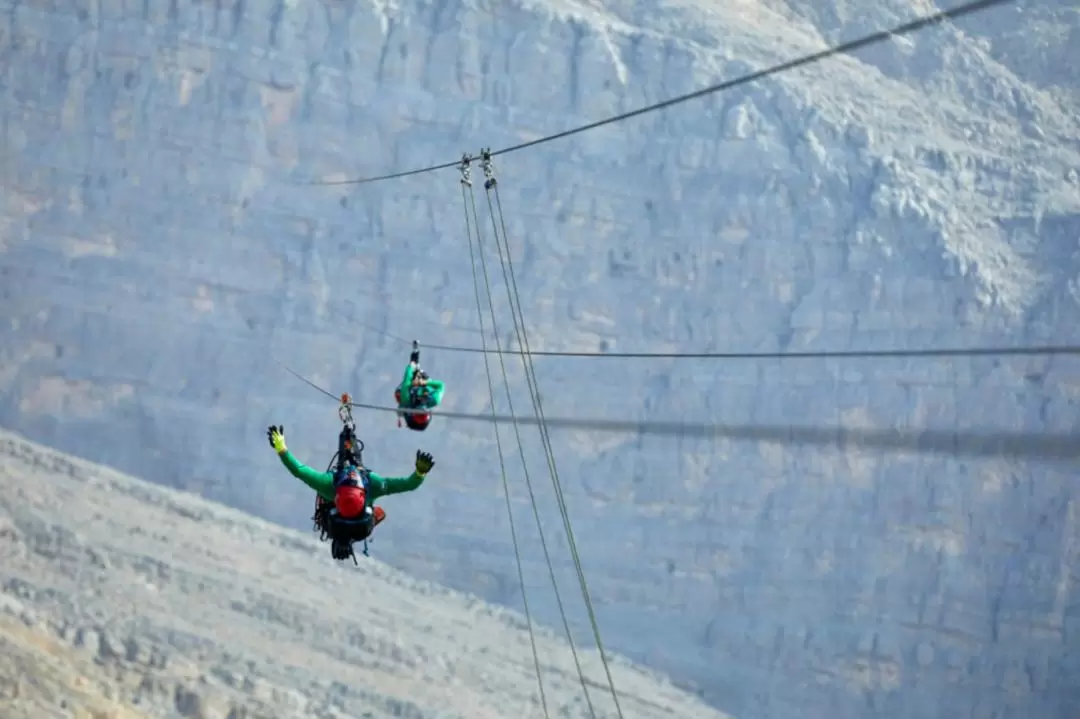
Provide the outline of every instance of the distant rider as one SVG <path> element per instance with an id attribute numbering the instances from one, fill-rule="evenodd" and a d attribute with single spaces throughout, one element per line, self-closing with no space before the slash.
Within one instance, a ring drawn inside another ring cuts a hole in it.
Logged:
<path id="1" fill-rule="evenodd" d="M 405 370 L 401 384 L 395 389 L 394 396 L 399 409 L 422 410 L 436 408 L 441 402 L 445 389 L 444 382 L 429 377 L 419 366 L 419 344 L 414 340 L 409 362 Z M 418 431 L 425 431 L 431 420 L 431 414 L 424 412 L 413 413 L 398 411 L 398 427 L 402 422 L 402 416 L 409 428 Z"/>

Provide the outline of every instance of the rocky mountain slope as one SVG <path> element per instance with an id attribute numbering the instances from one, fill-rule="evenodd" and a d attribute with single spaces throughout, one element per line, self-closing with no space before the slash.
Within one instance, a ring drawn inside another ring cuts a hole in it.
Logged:
<path id="1" fill-rule="evenodd" d="M 332 391 L 387 404 L 409 349 L 384 333 L 433 343 L 477 345 L 477 320 L 456 175 L 453 170 L 371 185 L 320 187 L 302 181 L 355 177 L 452 160 L 462 152 L 524 141 L 741 74 L 931 10 L 928 2 L 624 1 L 218 2 L 45 4 L 0 0 L 0 110 L 0 422 L 56 447 L 298 527 L 305 527 L 311 499 L 265 446 L 265 425 L 284 422 L 292 449 L 314 466 L 329 460 L 337 430 L 333 404 L 279 369 L 276 357 Z M 535 349 L 692 350 L 902 348 L 1080 340 L 1080 137 L 1069 58 L 1078 25 L 1068 2 L 1001 7 L 960 23 L 498 159 L 496 165 L 529 333 Z M 1075 466 L 650 437 L 556 433 L 553 438 L 579 549 L 606 644 L 668 673 L 735 716 L 768 719 L 799 713 L 837 717 L 1059 717 L 1074 704 L 1078 481 Z M 1080 369 L 1075 359 L 980 359 L 770 362 L 537 360 L 548 416 L 1063 431 L 1077 427 Z M 492 431 L 471 423 L 439 422 L 424 435 L 396 430 L 388 415 L 358 415 L 373 469 L 404 474 L 418 445 L 436 454 L 437 468 L 419 493 L 386 501 L 389 519 L 373 549 L 382 561 L 518 609 L 521 602 Z M 553 627 L 560 621 L 509 431 L 503 434 L 531 605 Z M 526 450 L 569 619 L 584 642 L 591 637 L 533 430 Z M 484 369 L 473 355 L 426 352 L 425 365 L 448 382 L 447 409 L 482 412 L 489 400 Z M 510 344 L 502 284 L 495 281 L 501 336 Z M 520 369 L 511 361 L 511 378 L 527 409 Z"/>
<path id="2" fill-rule="evenodd" d="M 424 582 L 414 580 L 374 559 L 338 566 L 318 541 L 189 495 L 158 487 L 64 455 L 7 432 L 0 432 L 0 670 L 0 713 L 7 719 L 51 716 L 224 718 L 285 717 L 543 717 L 525 618 Z M 670 682 L 615 657 L 613 672 L 624 717 L 724 717 L 672 687 Z M 548 631 L 536 630 L 545 697 L 552 717 L 590 716 L 568 643 Z M 579 653 L 597 716 L 617 715 L 596 651 Z"/>

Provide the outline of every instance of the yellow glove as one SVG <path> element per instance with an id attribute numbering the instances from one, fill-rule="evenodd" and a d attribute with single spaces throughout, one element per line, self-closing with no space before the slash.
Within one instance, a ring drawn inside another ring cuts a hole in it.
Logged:
<path id="1" fill-rule="evenodd" d="M 284 436 L 284 430 L 283 426 L 272 426 L 268 428 L 267 433 L 268 439 L 273 449 L 279 454 L 284 453 L 287 449 Z"/>
<path id="2" fill-rule="evenodd" d="M 417 452 L 415 464 L 416 473 L 421 476 L 425 476 L 430 471 L 434 464 L 434 461 L 431 454 L 418 450 Z"/>

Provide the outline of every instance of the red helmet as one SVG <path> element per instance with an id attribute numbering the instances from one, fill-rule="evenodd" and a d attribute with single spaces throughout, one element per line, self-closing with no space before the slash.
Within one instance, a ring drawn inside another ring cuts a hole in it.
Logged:
<path id="1" fill-rule="evenodd" d="M 426 429 L 431 420 L 431 415 L 426 413 L 421 413 L 417 414 L 413 414 L 409 415 L 411 419 L 411 424 L 418 429 Z"/>
<path id="2" fill-rule="evenodd" d="M 336 489 L 334 503 L 340 515 L 345 518 L 349 519 L 360 516 L 363 513 L 366 502 L 366 495 L 363 487 L 345 486 L 341 486 Z"/>

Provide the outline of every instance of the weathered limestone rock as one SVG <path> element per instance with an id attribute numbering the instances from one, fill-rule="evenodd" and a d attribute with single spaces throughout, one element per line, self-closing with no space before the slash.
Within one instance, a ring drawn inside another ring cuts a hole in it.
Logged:
<path id="1" fill-rule="evenodd" d="M 453 170 L 371 185 L 319 187 L 301 181 L 384 174 L 532 139 L 753 70 L 929 11 L 899 0 L 871 10 L 851 3 L 561 3 L 452 1 L 401 7 L 384 2 L 1 3 L 0 422 L 64 450 L 306 529 L 311 496 L 280 467 L 264 441 L 266 424 L 285 423 L 290 448 L 315 467 L 330 458 L 337 429 L 333 404 L 279 369 L 275 357 L 329 389 L 387 405 L 409 348 L 374 330 L 436 344 L 479 344 L 457 178 Z M 608 127 L 497 158 L 496 171 L 533 348 L 629 351 L 891 348 L 1063 342 L 1080 340 L 1080 122 L 1072 66 L 1078 23 L 1069 2 L 1005 9 Z M 576 537 L 606 643 L 698 687 L 713 704 L 740 717 L 786 717 L 797 711 L 836 717 L 1063 717 L 1077 697 L 1078 478 L 1075 466 L 559 432 L 553 436 Z M 1076 359 L 981 359 L 768 362 L 536 360 L 546 414 L 704 421 L 1066 430 L 1077 426 L 1080 374 Z M 439 421 L 425 435 L 395 431 L 392 415 L 359 416 L 373 469 L 406 473 L 418 446 L 433 452 L 439 464 L 421 492 L 387 501 L 388 519 L 372 549 L 380 559 L 516 608 L 521 602 L 490 427 Z M 572 623 L 585 644 L 591 639 L 534 431 L 526 429 L 526 452 Z M 508 461 L 532 607 L 552 627 L 560 624 L 513 446 Z M 427 351 L 424 363 L 448 382 L 447 408 L 481 412 L 488 400 L 485 372 L 474 356 Z M 512 335 L 500 278 L 494 288 L 504 346 Z M 516 360 L 508 363 L 523 412 L 528 402 Z M 69 551 L 61 534 L 39 546 Z"/>

